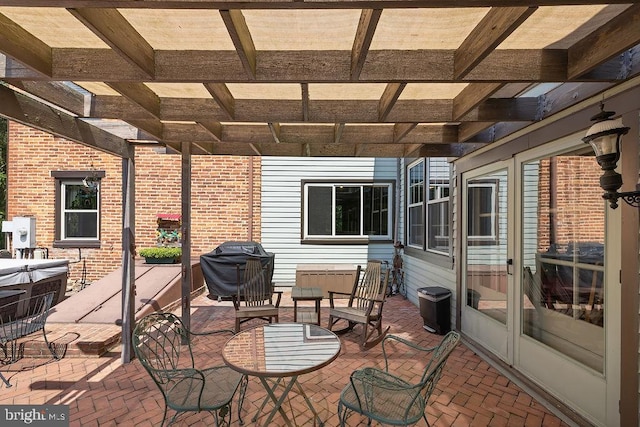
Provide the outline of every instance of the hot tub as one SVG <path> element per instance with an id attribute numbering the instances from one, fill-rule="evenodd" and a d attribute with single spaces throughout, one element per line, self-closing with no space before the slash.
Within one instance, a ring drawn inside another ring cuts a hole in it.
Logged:
<path id="1" fill-rule="evenodd" d="M 68 260 L 36 259 L 0 259 L 0 290 L 21 289 L 25 291 L 21 298 L 27 298 L 44 294 L 50 292 L 54 292 L 54 298 L 52 304 L 56 304 L 63 300 L 66 291 L 68 271 Z"/>

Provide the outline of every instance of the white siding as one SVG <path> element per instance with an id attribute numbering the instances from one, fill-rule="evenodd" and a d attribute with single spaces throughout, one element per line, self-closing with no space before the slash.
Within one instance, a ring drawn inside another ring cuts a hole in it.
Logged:
<path id="1" fill-rule="evenodd" d="M 261 243 L 265 250 L 275 253 L 274 283 L 279 286 L 292 286 L 295 282 L 295 273 L 297 264 L 364 264 L 369 259 L 381 259 L 391 261 L 393 254 L 392 243 L 372 243 L 368 245 L 327 245 L 301 244 L 302 180 L 378 180 L 391 181 L 397 178 L 397 159 L 354 158 L 262 157 L 262 180 Z"/>
<path id="2" fill-rule="evenodd" d="M 538 206 L 539 202 L 538 198 L 539 186 L 538 182 L 539 172 L 539 161 L 534 161 L 523 165 L 523 210 L 522 214 L 523 226 L 523 238 L 522 246 L 523 254 L 522 265 L 531 267 L 534 275 L 536 271 L 536 260 L 535 256 L 538 249 Z"/>

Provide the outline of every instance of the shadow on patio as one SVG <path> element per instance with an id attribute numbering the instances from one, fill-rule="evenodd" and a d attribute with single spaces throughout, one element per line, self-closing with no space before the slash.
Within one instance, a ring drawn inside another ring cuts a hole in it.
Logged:
<path id="1" fill-rule="evenodd" d="M 0 394 L 0 404 L 65 404 L 70 406 L 70 426 L 155 426 L 161 423 L 164 405 L 161 395 L 152 380 L 137 361 L 122 366 L 117 351 L 100 357 L 67 357 L 58 362 L 45 364 L 28 371 L 10 372 L 14 386 L 10 389 L 2 388 Z M 569 426 L 524 390 L 481 359 L 463 342 L 452 352 L 427 411 L 431 426 Z M 300 381 L 326 425 L 332 427 L 338 425 L 337 406 L 340 392 L 347 382 L 352 371 L 364 366 L 379 366 L 383 362 L 380 345 L 363 352 L 358 346 L 359 330 L 341 336 L 342 348 L 340 356 L 330 365 L 318 371 L 301 376 Z M 442 337 L 423 330 L 419 309 L 399 295 L 388 298 L 384 311 L 384 324 L 391 326 L 390 333 L 400 335 L 426 346 L 434 346 Z M 212 301 L 204 294 L 192 300 L 192 329 L 198 331 L 224 328 L 233 329 L 234 315 L 231 303 Z M 266 394 L 256 378 L 250 378 L 242 414 L 245 426 L 255 425 L 251 420 Z M 311 414 L 302 400 L 293 394 L 284 407 L 298 426 L 313 425 Z M 197 349 L 200 355 L 207 358 L 207 365 L 212 365 L 221 360 L 219 347 L 200 340 Z M 213 425 L 213 419 L 208 412 L 180 417 L 177 425 Z M 280 311 L 280 322 L 293 321 L 293 307 L 287 290 Z M 349 426 L 366 426 L 366 421 L 353 414 L 349 419 Z M 325 299 L 322 312 L 322 325 L 326 327 L 328 316 Z M 272 425 L 277 426 L 284 425 L 278 413 Z M 266 416 L 263 412 L 256 424 L 264 421 Z M 235 415 L 233 425 L 240 425 Z"/>

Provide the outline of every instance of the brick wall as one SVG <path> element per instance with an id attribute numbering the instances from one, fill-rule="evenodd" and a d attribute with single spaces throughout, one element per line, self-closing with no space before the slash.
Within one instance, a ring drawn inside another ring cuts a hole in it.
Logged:
<path id="1" fill-rule="evenodd" d="M 591 156 L 559 156 L 552 159 L 556 162 L 555 184 L 550 184 L 551 159 L 544 159 L 540 161 L 538 220 L 538 251 L 545 252 L 551 243 L 556 243 L 563 251 L 571 242 L 599 242 L 604 243 L 604 223 L 605 205 L 601 196 L 602 192 L 599 186 L 599 177 L 603 172 Z M 550 197 L 549 192 L 551 187 L 555 187 L 556 199 L 556 209 L 550 209 Z M 551 234 L 555 232 L 555 242 L 551 242 Z M 551 227 L 551 218 L 555 218 L 555 226 Z"/>
<path id="2" fill-rule="evenodd" d="M 8 136 L 8 196 L 7 219 L 17 216 L 35 216 L 37 246 L 48 248 L 50 258 L 79 259 L 78 249 L 64 249 L 54 248 L 55 179 L 51 177 L 51 171 L 89 170 L 92 163 L 97 170 L 106 171 L 101 183 L 101 247 L 97 249 L 82 249 L 81 254 L 86 260 L 87 279 L 92 282 L 119 267 L 121 263 L 122 203 L 122 159 L 10 121 Z M 192 215 L 191 232 L 193 261 L 202 254 L 211 251 L 222 242 L 232 240 L 249 240 L 260 241 L 260 159 L 256 157 L 218 156 L 192 156 Z M 181 213 L 181 155 L 160 154 L 150 147 L 136 147 L 136 242 L 138 248 L 155 245 L 157 213 Z M 253 166 L 253 236 L 249 235 L 250 210 L 248 204 L 249 199 L 251 166 Z M 70 281 L 79 280 L 82 273 L 82 262 L 70 264 Z"/>

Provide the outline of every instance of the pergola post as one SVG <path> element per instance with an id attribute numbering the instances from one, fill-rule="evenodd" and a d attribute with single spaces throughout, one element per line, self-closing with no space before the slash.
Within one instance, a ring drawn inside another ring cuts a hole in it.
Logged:
<path id="1" fill-rule="evenodd" d="M 186 327 L 190 329 L 190 297 L 192 285 L 191 254 L 190 220 L 191 206 L 191 143 L 183 143 L 181 153 L 181 173 L 182 177 L 181 184 L 182 189 L 181 194 L 181 211 L 182 219 L 181 230 L 182 236 L 181 240 L 182 244 L 182 280 L 181 282 L 182 296 L 181 306 L 182 310 L 182 320 Z"/>
<path id="2" fill-rule="evenodd" d="M 122 363 L 127 363 L 131 361 L 133 357 L 132 332 L 135 321 L 134 307 L 135 285 L 135 164 L 134 160 L 135 150 L 130 146 L 128 158 L 122 158 L 123 227 L 122 240 L 123 249 L 122 266 L 122 347 L 121 357 Z"/>

